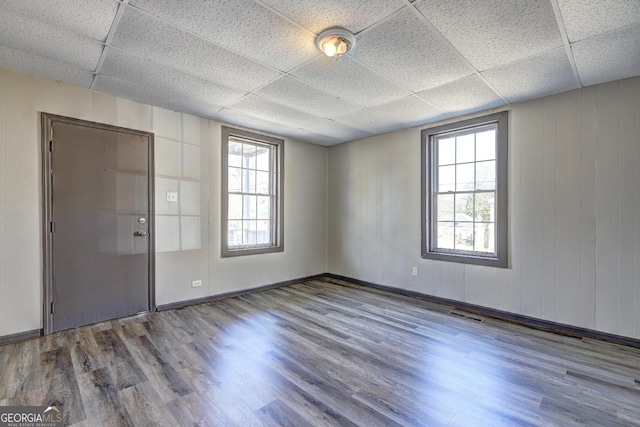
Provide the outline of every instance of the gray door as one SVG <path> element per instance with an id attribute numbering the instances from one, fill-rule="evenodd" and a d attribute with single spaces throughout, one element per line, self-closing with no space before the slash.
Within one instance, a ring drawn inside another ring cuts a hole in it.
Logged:
<path id="1" fill-rule="evenodd" d="M 135 134 L 120 130 L 102 128 L 79 124 L 73 124 L 52 120 L 51 125 L 53 140 L 50 155 L 52 178 L 50 190 L 51 207 L 50 254 L 52 326 L 48 329 L 54 332 L 150 310 L 150 252 L 149 227 L 150 221 L 149 174 L 151 139 L 148 135 Z"/>

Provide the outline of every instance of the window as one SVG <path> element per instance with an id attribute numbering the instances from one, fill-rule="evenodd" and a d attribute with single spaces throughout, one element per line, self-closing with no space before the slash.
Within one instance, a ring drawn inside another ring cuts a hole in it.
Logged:
<path id="1" fill-rule="evenodd" d="M 222 257 L 284 251 L 283 235 L 283 170 L 284 144 L 283 140 L 229 127 L 222 127 Z"/>
<path id="2" fill-rule="evenodd" d="M 508 112 L 503 112 L 422 131 L 422 198 L 422 258 L 433 259 L 499 267 L 507 267 L 507 224 L 508 128 Z"/>

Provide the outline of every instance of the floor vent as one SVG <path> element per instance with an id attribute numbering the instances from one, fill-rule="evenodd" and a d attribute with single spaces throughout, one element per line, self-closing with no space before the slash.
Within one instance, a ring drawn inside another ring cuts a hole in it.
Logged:
<path id="1" fill-rule="evenodd" d="M 452 311 L 448 314 L 464 318 L 478 322 L 483 322 L 484 320 L 483 318 L 477 317 L 474 316 L 464 312 L 454 311 Z"/>

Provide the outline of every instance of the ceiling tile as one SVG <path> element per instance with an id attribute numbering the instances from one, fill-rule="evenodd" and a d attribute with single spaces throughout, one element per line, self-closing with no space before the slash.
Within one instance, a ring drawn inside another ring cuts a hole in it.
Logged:
<path id="1" fill-rule="evenodd" d="M 550 0 L 460 0 L 456 1 L 444 0 L 430 0 L 419 3 L 417 7 L 430 22 L 479 70 L 485 70 L 516 61 L 563 45 L 563 43 Z"/>
<path id="2" fill-rule="evenodd" d="M 385 118 L 392 121 L 403 124 L 410 127 L 420 125 L 426 123 L 440 120 L 449 117 L 449 115 L 429 104 L 422 99 L 412 94 L 411 96 L 385 104 L 380 105 L 372 108 L 372 111 Z"/>
<path id="3" fill-rule="evenodd" d="M 375 134 L 381 133 L 385 133 L 400 129 L 402 125 L 398 123 L 388 120 L 369 110 L 359 110 L 361 111 L 333 119 L 337 122 L 353 128 L 362 129 Z"/>
<path id="4" fill-rule="evenodd" d="M 292 72 L 293 76 L 311 85 L 319 88 L 326 92 L 361 106 L 368 107 L 377 105 L 395 100 L 409 95 L 410 93 L 388 80 L 378 75 L 352 59 L 348 56 L 344 56 L 336 60 L 323 55 L 301 68 Z"/>
<path id="5" fill-rule="evenodd" d="M 418 95 L 437 107 L 454 115 L 461 115 L 493 108 L 506 104 L 479 76 L 473 75 L 438 87 L 421 92 Z"/>
<path id="6" fill-rule="evenodd" d="M 361 108 L 335 96 L 330 95 L 304 83 L 297 79 L 286 75 L 255 92 L 262 97 L 287 106 L 312 114 L 328 118 L 344 115 L 357 111 Z"/>
<path id="7" fill-rule="evenodd" d="M 640 75 L 640 24 L 620 30 L 591 38 L 572 44 L 572 50 L 580 78 L 584 86 L 594 85 L 601 83 Z"/>
<path id="8" fill-rule="evenodd" d="M 200 102 L 207 102 L 217 106 L 224 106 L 241 98 L 246 92 L 226 87 L 176 70 L 132 55 L 114 48 L 110 48 L 101 70 L 101 74 L 119 79 L 128 81 L 149 87 L 154 87 L 165 92 L 170 92 L 190 97 Z"/>
<path id="9" fill-rule="evenodd" d="M 640 1 L 636 0 L 558 0 L 559 5 L 565 28 L 570 42 L 574 42 L 640 22 Z"/>
<path id="10" fill-rule="evenodd" d="M 132 7 L 127 8 L 118 26 L 112 44 L 136 55 L 164 65 L 232 87 L 247 91 L 253 90 L 276 78 L 281 72 L 257 63 L 247 58 L 215 45 L 200 38 L 161 21 Z"/>
<path id="11" fill-rule="evenodd" d="M 421 18 L 407 8 L 373 29 L 359 37 L 351 56 L 380 74 L 415 92 L 438 86 L 474 73 L 466 61 L 448 44 L 430 30 Z"/>
<path id="12" fill-rule="evenodd" d="M 328 27 L 339 26 L 347 29 L 354 33 L 361 31 L 391 14 L 405 5 L 404 0 L 326 0 L 322 1 L 314 0 L 300 0 L 293 2 L 289 0 L 262 0 L 263 2 L 289 18 L 315 33 L 319 33 Z"/>
<path id="13" fill-rule="evenodd" d="M 546 53 L 522 60 L 516 63 L 490 70 L 482 73 L 487 80 L 498 92 L 510 102 L 517 102 L 541 97 L 578 88 L 579 86 L 575 78 L 564 48 L 558 48 Z"/>
<path id="14" fill-rule="evenodd" d="M 318 116 L 306 113 L 299 110 L 278 104 L 263 98 L 256 95 L 250 95 L 229 106 L 232 109 L 241 111 L 261 119 L 283 124 L 292 127 L 303 127 L 315 122 L 320 119 Z"/>
<path id="15" fill-rule="evenodd" d="M 368 137 L 373 135 L 374 133 L 344 125 L 328 118 L 317 122 L 305 128 L 307 130 L 334 138 L 342 142 L 345 142 Z"/>
<path id="16" fill-rule="evenodd" d="M 9 10 L 46 23 L 50 25 L 63 28 L 77 34 L 86 36 L 101 41 L 105 41 L 117 11 L 118 2 L 114 0 L 55 0 L 3 0 L 0 4 L 0 9 Z"/>
<path id="17" fill-rule="evenodd" d="M 315 38 L 314 34 L 292 23 L 265 7 L 251 0 L 236 0 L 232 1 L 222 0 L 203 1 L 199 0 L 131 0 L 130 4 L 197 34 L 243 55 L 283 71 L 291 70 L 319 54 L 314 43 Z"/>
<path id="18" fill-rule="evenodd" d="M 174 93 L 169 93 L 163 92 L 154 87 L 148 87 L 143 85 L 99 75 L 98 74 L 94 88 L 96 91 L 103 92 L 115 96 L 175 111 L 179 111 L 199 117 L 209 117 L 221 109 L 221 107 L 186 96 Z"/>
<path id="19" fill-rule="evenodd" d="M 88 88 L 91 84 L 93 80 L 93 73 L 71 66 L 7 48 L 0 47 L 0 67 L 54 80 L 82 87 Z"/>
<path id="20" fill-rule="evenodd" d="M 94 71 L 102 53 L 103 47 L 99 42 L 57 27 L 8 11 L 3 11 L 0 15 L 0 45 L 16 50 L 70 65 L 90 71 Z"/>

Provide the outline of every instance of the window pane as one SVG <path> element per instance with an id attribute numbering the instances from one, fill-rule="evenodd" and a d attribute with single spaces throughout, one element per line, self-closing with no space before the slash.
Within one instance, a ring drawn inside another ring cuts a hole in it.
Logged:
<path id="1" fill-rule="evenodd" d="M 242 245 L 243 238 L 242 225 L 242 221 L 228 221 L 228 245 L 229 247 Z"/>
<path id="2" fill-rule="evenodd" d="M 437 235 L 436 248 L 443 249 L 454 249 L 454 222 L 437 222 Z"/>
<path id="3" fill-rule="evenodd" d="M 243 167 L 255 169 L 256 165 L 256 146 L 249 144 L 243 144 Z"/>
<path id="4" fill-rule="evenodd" d="M 270 174 L 267 172 L 262 172 L 258 171 L 256 175 L 256 192 L 260 194 L 269 194 L 269 178 Z"/>
<path id="5" fill-rule="evenodd" d="M 437 221 L 454 221 L 454 194 L 446 194 L 444 195 L 437 195 Z"/>
<path id="6" fill-rule="evenodd" d="M 476 162 L 476 190 L 492 190 L 496 188 L 496 170 L 495 172 L 496 165 L 495 161 Z"/>
<path id="7" fill-rule="evenodd" d="M 256 234 L 257 226 L 256 221 L 252 220 L 253 221 L 247 221 L 243 221 L 244 233 L 244 244 L 248 244 L 251 245 L 256 244 Z"/>
<path id="8" fill-rule="evenodd" d="M 496 159 L 496 147 L 495 140 L 496 132 L 494 128 L 493 130 L 482 132 L 476 134 L 476 161 L 491 160 Z"/>
<path id="9" fill-rule="evenodd" d="M 495 224 L 485 223 L 483 224 L 476 224 L 475 229 L 475 243 L 474 250 L 478 252 L 491 253 L 495 253 Z"/>
<path id="10" fill-rule="evenodd" d="M 474 163 L 468 163 L 470 164 L 456 165 L 456 191 L 470 191 L 474 190 L 474 176 L 475 172 Z"/>
<path id="11" fill-rule="evenodd" d="M 445 166 L 443 167 L 439 167 L 438 178 L 438 192 L 455 191 L 455 166 Z"/>
<path id="12" fill-rule="evenodd" d="M 230 220 L 238 220 L 242 219 L 242 211 L 243 213 L 242 204 L 243 195 L 229 195 L 228 218 Z"/>
<path id="13" fill-rule="evenodd" d="M 248 196 L 243 196 L 243 219 L 257 219 L 256 205 L 257 199 L 256 201 L 256 196 Z"/>
<path id="14" fill-rule="evenodd" d="M 445 139 L 438 139 L 438 165 L 447 165 L 455 163 L 455 138 L 447 138 Z"/>
<path id="15" fill-rule="evenodd" d="M 241 173 L 242 169 L 234 167 L 229 167 L 228 178 L 228 192 L 241 192 L 241 182 L 242 184 Z"/>
<path id="16" fill-rule="evenodd" d="M 475 196 L 475 220 L 485 222 L 495 222 L 495 193 L 477 193 Z"/>
<path id="17" fill-rule="evenodd" d="M 271 149 L 265 147 L 261 147 L 257 149 L 257 162 L 256 166 L 258 170 L 266 171 L 270 171 L 270 157 Z"/>
<path id="18" fill-rule="evenodd" d="M 228 165 L 235 167 L 242 167 L 242 144 L 238 142 L 229 141 L 228 156 Z"/>
<path id="19" fill-rule="evenodd" d="M 455 229 L 455 249 L 465 251 L 474 251 L 474 230 L 473 223 L 461 223 L 457 222 Z"/>
<path id="20" fill-rule="evenodd" d="M 470 134 L 462 136 L 456 138 L 456 163 L 473 162 L 475 158 L 474 134 Z"/>
<path id="21" fill-rule="evenodd" d="M 455 222 L 461 221 L 472 222 L 473 220 L 474 198 L 474 194 L 456 194 L 455 199 Z"/>
<path id="22" fill-rule="evenodd" d="M 267 196 L 258 196 L 257 201 L 258 205 L 257 216 L 258 219 L 270 219 L 271 215 L 270 213 L 271 209 L 271 197 Z"/>
<path id="23" fill-rule="evenodd" d="M 243 192 L 248 193 L 256 193 L 256 170 L 243 169 Z"/>
<path id="24" fill-rule="evenodd" d="M 271 226 L 270 221 L 265 220 L 257 222 L 257 244 L 267 244 L 271 243 Z"/>

